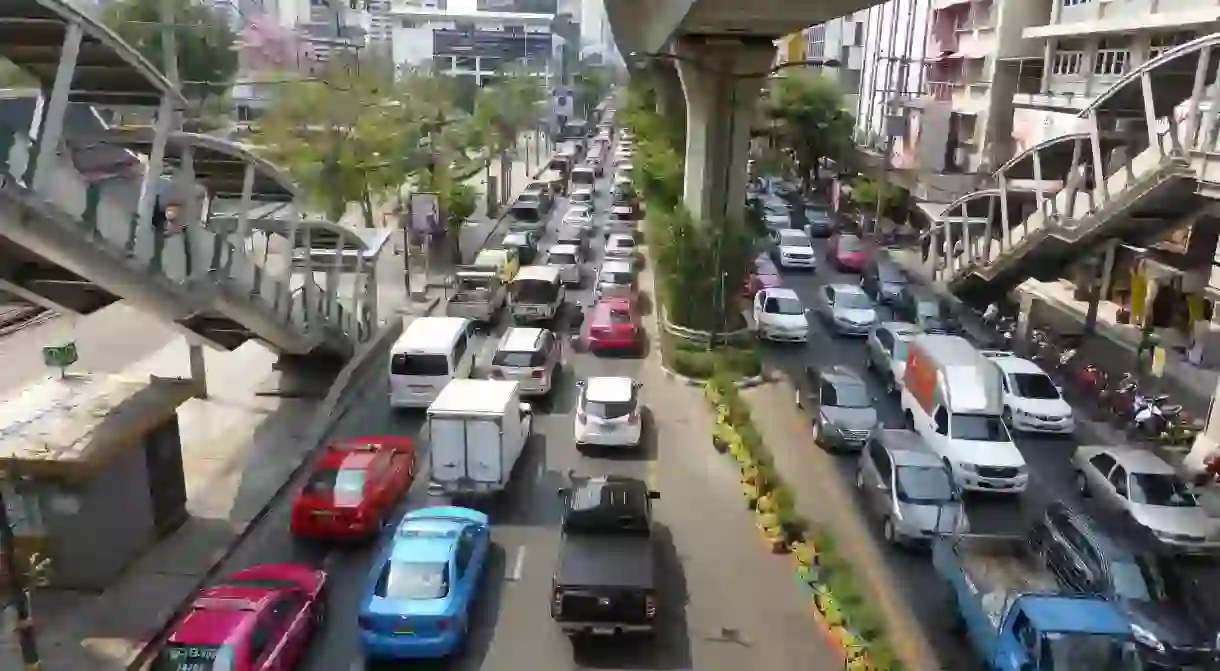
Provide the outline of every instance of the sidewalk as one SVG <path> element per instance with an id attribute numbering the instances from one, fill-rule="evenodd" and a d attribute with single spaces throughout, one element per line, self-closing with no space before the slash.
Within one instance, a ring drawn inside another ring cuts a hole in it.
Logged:
<path id="1" fill-rule="evenodd" d="M 794 491 L 797 512 L 817 524 L 825 526 L 835 538 L 840 554 L 852 558 L 859 584 L 885 623 L 888 638 L 905 668 L 926 671 L 952 667 L 938 656 L 908 604 L 903 599 L 904 589 L 882 556 L 879 546 L 851 491 L 840 476 L 841 465 L 835 457 L 815 447 L 810 424 L 792 402 L 794 392 L 789 382 L 785 380 L 743 391 L 743 397 L 749 404 L 754 422 L 774 457 L 776 469 Z"/>

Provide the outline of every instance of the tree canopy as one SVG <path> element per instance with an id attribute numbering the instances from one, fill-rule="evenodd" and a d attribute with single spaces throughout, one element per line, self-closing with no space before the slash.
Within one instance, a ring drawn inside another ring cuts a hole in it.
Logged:
<path id="1" fill-rule="evenodd" d="M 523 71 L 511 71 L 506 73 L 497 81 L 479 89 L 474 102 L 472 120 L 473 132 L 490 153 L 503 155 L 515 147 L 519 135 L 529 129 L 539 118 L 539 105 L 546 97 L 546 91 L 539 79 Z"/>
<path id="2" fill-rule="evenodd" d="M 174 3 L 179 76 L 186 96 L 196 99 L 222 94 L 230 88 L 238 70 L 239 58 L 236 48 L 237 36 L 229 22 L 229 16 L 214 5 L 197 0 L 170 0 Z M 163 0 L 119 0 L 106 8 L 103 21 L 132 45 L 156 67 L 163 70 L 166 65 L 161 27 Z"/>
<path id="3" fill-rule="evenodd" d="M 581 62 L 574 76 L 574 101 L 577 114 L 583 117 L 588 117 L 593 108 L 598 105 L 608 92 L 611 81 L 611 76 L 604 66 L 594 65 L 586 60 Z"/>
<path id="4" fill-rule="evenodd" d="M 854 121 L 851 114 L 845 110 L 845 100 L 836 82 L 819 74 L 808 72 L 794 72 L 776 80 L 778 84 L 766 104 L 766 113 L 774 131 L 773 136 L 780 144 L 793 152 L 798 162 L 803 188 L 808 189 L 810 179 L 817 177 L 821 159 L 826 157 L 841 163 L 851 155 Z"/>

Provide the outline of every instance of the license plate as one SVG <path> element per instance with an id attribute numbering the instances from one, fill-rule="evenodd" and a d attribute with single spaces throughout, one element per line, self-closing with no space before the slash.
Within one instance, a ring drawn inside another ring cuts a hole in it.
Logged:
<path id="1" fill-rule="evenodd" d="M 611 627 L 594 627 L 591 632 L 595 635 L 613 635 L 616 631 Z"/>
<path id="2" fill-rule="evenodd" d="M 608 424 L 603 424 L 599 427 L 604 431 L 609 432 L 614 432 L 617 428 L 617 424 L 612 424 L 606 423 Z"/>
<path id="3" fill-rule="evenodd" d="M 414 632 L 412 628 L 401 628 L 395 630 L 395 634 L 400 635 L 413 635 Z"/>
<path id="4" fill-rule="evenodd" d="M 430 391 L 434 388 L 430 385 L 408 385 L 408 389 L 412 391 L 419 392 L 425 392 Z"/>

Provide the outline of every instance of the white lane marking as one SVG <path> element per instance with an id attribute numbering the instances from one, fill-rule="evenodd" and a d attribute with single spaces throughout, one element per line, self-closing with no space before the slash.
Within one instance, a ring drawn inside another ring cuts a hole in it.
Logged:
<path id="1" fill-rule="evenodd" d="M 514 564 L 513 569 L 509 577 L 510 581 L 515 582 L 520 581 L 522 577 L 527 548 L 526 546 L 521 546 L 518 551 Z"/>

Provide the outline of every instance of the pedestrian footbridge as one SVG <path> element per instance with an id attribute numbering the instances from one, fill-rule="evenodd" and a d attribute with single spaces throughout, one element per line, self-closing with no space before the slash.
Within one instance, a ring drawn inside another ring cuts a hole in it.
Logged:
<path id="1" fill-rule="evenodd" d="M 1141 246 L 1162 239 L 1174 229 L 1198 223 L 1220 198 L 1220 147 L 1217 118 L 1220 107 L 1220 33 L 1186 43 L 1132 70 L 1080 113 L 1086 130 L 1050 140 L 1020 153 L 997 170 L 989 187 L 962 197 L 945 208 L 940 221 L 924 238 L 925 260 L 931 273 L 967 301 L 989 302 L 1029 277 L 1046 279 L 1060 275 L 1065 265 L 1097 251 L 1101 240 L 1115 238 Z"/>
<path id="2" fill-rule="evenodd" d="M 309 221 L 293 209 L 300 197 L 288 176 L 244 146 L 218 138 L 173 130 L 184 103 L 176 88 L 131 47 L 66 0 L 12 0 L 0 6 L 0 53 L 39 81 L 41 91 L 11 92 L 0 103 L 0 290 L 62 312 L 87 314 L 122 299 L 167 319 L 195 341 L 228 350 L 254 338 L 285 354 L 331 353 L 346 356 L 372 335 L 377 323 L 374 264 L 385 242 L 327 222 Z M 152 126 L 116 129 L 106 122 L 113 110 L 156 109 Z M 274 204 L 290 213 L 273 226 L 256 214 Z"/>

